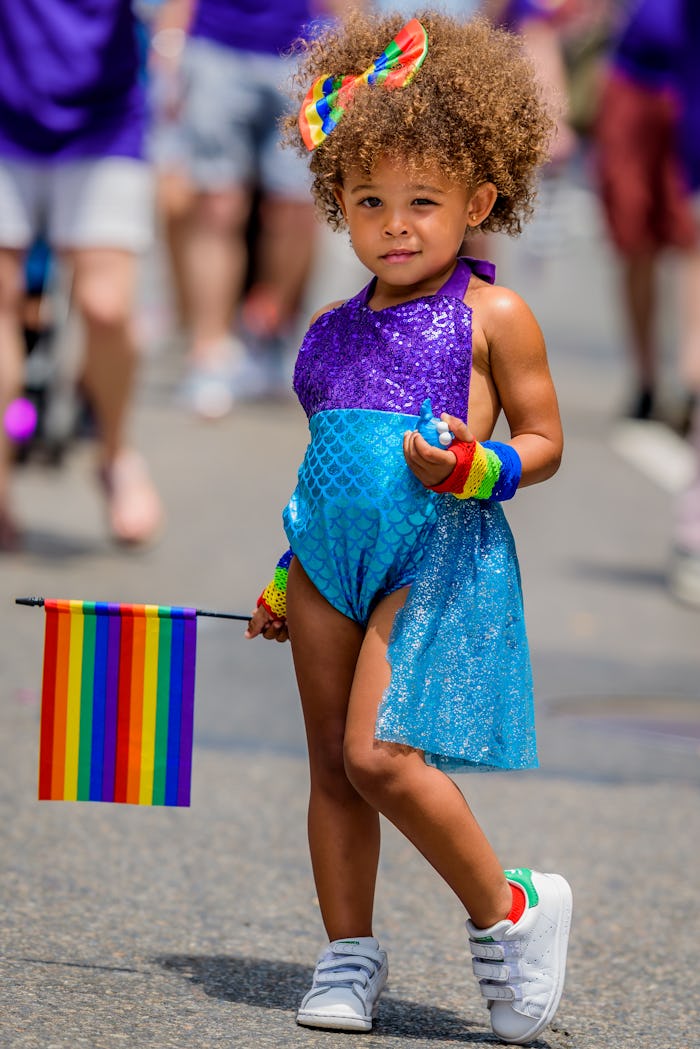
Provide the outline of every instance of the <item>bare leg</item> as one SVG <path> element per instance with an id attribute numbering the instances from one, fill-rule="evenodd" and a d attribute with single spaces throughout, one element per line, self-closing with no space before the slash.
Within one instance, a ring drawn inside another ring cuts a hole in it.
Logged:
<path id="1" fill-rule="evenodd" d="M 394 617 L 406 598 L 405 590 L 391 595 L 380 604 L 371 618 L 359 657 L 351 694 L 345 736 L 345 765 L 350 780 L 370 805 L 382 813 L 411 841 L 454 891 L 477 926 L 485 928 L 506 917 L 512 907 L 512 894 L 498 859 L 455 783 L 442 772 L 425 764 L 421 753 L 408 747 L 377 741 L 373 735 L 380 698 L 390 681 L 390 669 L 386 659 L 388 640 Z"/>
<path id="2" fill-rule="evenodd" d="M 700 250 L 695 249 L 684 253 L 681 265 L 679 304 L 681 336 L 680 355 L 680 372 L 687 389 L 697 396 L 700 396 Z"/>
<path id="3" fill-rule="evenodd" d="M 183 332 L 190 330 L 192 306 L 190 300 L 190 290 L 187 275 L 187 262 L 188 238 L 190 233 L 195 195 L 194 189 L 186 175 L 175 170 L 160 173 L 157 183 L 157 209 L 161 218 L 168 261 L 172 283 L 173 301 L 177 323 Z"/>
<path id="4" fill-rule="evenodd" d="M 310 272 L 316 246 L 318 228 L 313 206 L 305 202 L 277 197 L 271 197 L 263 200 L 261 207 L 261 227 L 256 260 L 257 279 L 244 309 L 244 319 L 248 328 L 255 334 L 263 337 L 278 334 L 292 323 L 299 308 Z"/>
<path id="5" fill-rule="evenodd" d="M 110 462 L 125 444 L 127 420 L 132 398 L 138 362 L 132 323 L 132 312 L 135 284 L 135 259 L 130 253 L 115 250 L 96 249 L 70 252 L 67 259 L 73 267 L 73 301 L 85 324 L 86 348 L 84 380 L 99 422 L 103 461 Z"/>
<path id="6" fill-rule="evenodd" d="M 215 193 L 200 194 L 196 202 L 188 238 L 187 269 L 194 363 L 202 367 L 222 365 L 222 346 L 230 335 L 234 314 L 241 296 L 247 262 L 245 231 L 250 209 L 250 195 L 247 190 L 234 189 Z"/>
<path id="7" fill-rule="evenodd" d="M 22 384 L 24 349 L 22 345 L 19 321 L 19 314 L 23 293 L 22 253 L 12 250 L 0 249 L 0 550 L 16 548 L 19 540 L 18 531 L 10 510 L 10 480 L 12 468 L 12 447 L 2 423 L 9 402 L 21 392 Z"/>
<path id="8" fill-rule="evenodd" d="M 310 766 L 310 797 L 308 815 L 308 829 L 312 866 L 323 921 L 330 940 L 346 937 L 372 935 L 372 915 L 379 850 L 379 817 L 348 781 L 343 764 L 343 742 L 348 701 L 357 658 L 362 641 L 362 629 L 335 610 L 316 590 L 295 558 L 291 563 L 288 583 L 290 636 L 305 720 Z"/>
<path id="9" fill-rule="evenodd" d="M 622 260 L 623 269 L 622 287 L 630 340 L 630 345 L 636 378 L 641 391 L 653 392 L 657 381 L 657 361 L 654 326 L 656 312 L 655 259 L 653 254 L 627 255 Z"/>
<path id="10" fill-rule="evenodd" d="M 128 446 L 127 433 L 138 363 L 133 331 L 133 306 L 137 259 L 129 252 L 106 249 L 86 249 L 69 253 L 68 258 L 73 267 L 73 298 L 85 324 L 86 346 L 84 382 L 97 418 L 100 441 L 100 456 L 111 525 L 115 538 L 127 542 L 139 543 L 151 539 L 161 523 L 162 511 L 160 502 L 142 461 Z"/>

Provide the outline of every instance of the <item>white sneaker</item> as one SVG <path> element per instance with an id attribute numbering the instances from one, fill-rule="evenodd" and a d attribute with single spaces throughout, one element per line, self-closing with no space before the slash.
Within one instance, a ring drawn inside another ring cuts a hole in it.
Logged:
<path id="1" fill-rule="evenodd" d="M 303 999 L 296 1017 L 298 1024 L 309 1027 L 353 1031 L 370 1031 L 377 1011 L 379 997 L 387 981 L 388 969 L 386 952 L 380 948 L 377 940 L 371 937 L 361 937 L 354 939 L 332 941 L 320 956 L 314 973 L 312 986 Z"/>
<path id="2" fill-rule="evenodd" d="M 479 929 L 467 920 L 474 972 L 479 980 L 482 995 L 488 1000 L 492 1030 L 504 1042 L 523 1044 L 531 1042 L 554 1018 L 564 986 L 567 946 L 572 913 L 572 892 L 565 878 L 555 874 L 545 874 L 521 868 L 505 872 L 509 882 L 517 885 L 524 891 L 527 901 L 526 910 L 516 923 L 506 919 L 487 929 Z"/>
<path id="3" fill-rule="evenodd" d="M 231 411 L 234 402 L 233 375 L 245 355 L 245 347 L 235 336 L 229 336 L 213 346 L 209 347 L 206 359 L 198 359 L 193 361 L 178 392 L 177 399 L 182 406 L 203 419 L 216 420 L 223 418 Z"/>
<path id="4" fill-rule="evenodd" d="M 222 419 L 231 411 L 233 404 L 233 395 L 231 387 L 231 370 L 227 365 L 213 367 L 192 367 L 181 386 L 178 396 L 179 403 L 188 410 L 203 419 L 212 420 Z"/>

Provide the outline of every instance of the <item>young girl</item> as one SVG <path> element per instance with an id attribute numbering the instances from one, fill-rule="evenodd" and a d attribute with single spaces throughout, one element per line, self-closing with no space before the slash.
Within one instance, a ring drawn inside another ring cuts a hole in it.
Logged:
<path id="1" fill-rule="evenodd" d="M 328 940 L 296 1019 L 305 1026 L 369 1031 L 387 975 L 387 957 L 372 933 L 380 813 L 404 833 L 450 886 L 465 907 L 473 967 L 490 1009 L 492 1031 L 505 1042 L 528 1043 L 553 1019 L 562 992 L 572 897 L 564 878 L 523 868 L 505 872 L 447 770 L 528 768 L 536 765 L 531 678 L 516 554 L 500 501 L 556 472 L 562 451 L 560 420 L 541 333 L 528 307 L 515 293 L 495 285 L 492 266 L 457 256 L 466 232 L 478 229 L 516 231 L 531 208 L 536 174 L 545 157 L 551 122 L 517 39 L 478 20 L 465 24 L 428 12 L 401 28 L 401 17 L 356 14 L 306 45 L 298 77 L 306 94 L 291 136 L 310 154 L 316 202 L 333 226 L 347 225 L 357 258 L 376 276 L 348 302 L 330 304 L 315 315 L 299 353 L 293 384 L 309 419 L 311 440 L 283 518 L 290 545 L 251 619 L 246 635 L 290 640 L 306 725 L 310 765 L 309 843 L 318 898 Z M 501 410 L 510 427 L 510 444 L 488 441 Z"/>

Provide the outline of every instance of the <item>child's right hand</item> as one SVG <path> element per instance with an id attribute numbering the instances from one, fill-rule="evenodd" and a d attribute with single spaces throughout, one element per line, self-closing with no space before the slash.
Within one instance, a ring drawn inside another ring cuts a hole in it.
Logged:
<path id="1" fill-rule="evenodd" d="M 281 642 L 287 641 L 289 636 L 286 621 L 274 618 L 263 605 L 259 605 L 252 614 L 244 635 L 248 640 L 261 635 L 266 639 Z"/>
<path id="2" fill-rule="evenodd" d="M 408 466 L 424 486 L 429 487 L 441 484 L 452 472 L 457 461 L 455 453 L 448 448 L 444 449 L 428 443 L 417 430 L 405 431 L 403 442 L 404 455 Z M 445 422 L 456 440 L 460 442 L 471 443 L 474 439 L 465 423 L 457 417 L 442 412 L 440 419 Z"/>

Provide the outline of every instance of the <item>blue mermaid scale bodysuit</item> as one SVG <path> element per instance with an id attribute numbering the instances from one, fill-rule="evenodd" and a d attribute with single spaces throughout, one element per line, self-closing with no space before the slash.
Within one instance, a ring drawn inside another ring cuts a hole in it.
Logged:
<path id="1" fill-rule="evenodd" d="M 387 654 L 393 672 L 378 713 L 376 737 L 423 750 L 427 761 L 447 770 L 534 767 L 536 763 L 531 674 L 517 559 L 512 536 L 499 503 L 457 499 L 425 489 L 406 465 L 401 444 L 404 431 L 415 427 L 422 402 L 429 396 L 436 414 L 446 411 L 466 419 L 471 371 L 471 310 L 462 302 L 472 270 L 493 281 L 493 267 L 475 260 L 460 260 L 452 276 L 436 294 L 375 312 L 368 305 L 374 285 L 316 320 L 305 337 L 297 361 L 293 386 L 309 419 L 310 442 L 299 472 L 297 486 L 282 516 L 292 551 L 318 590 L 342 613 L 363 625 L 382 596 L 410 584 L 408 599 L 396 618 Z"/>

